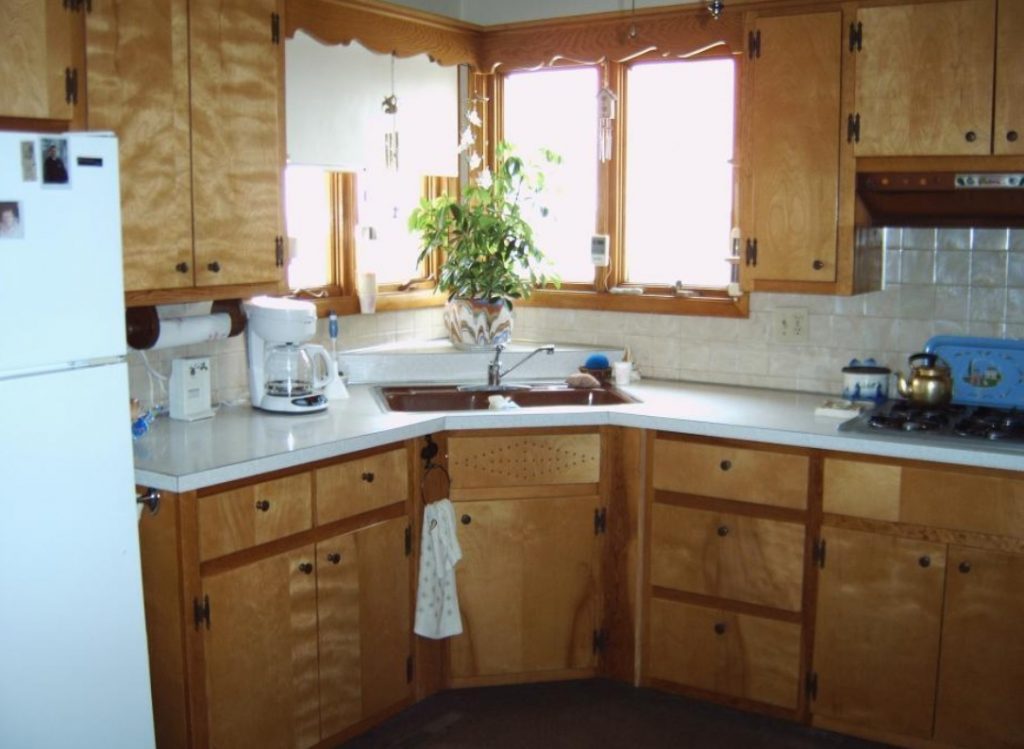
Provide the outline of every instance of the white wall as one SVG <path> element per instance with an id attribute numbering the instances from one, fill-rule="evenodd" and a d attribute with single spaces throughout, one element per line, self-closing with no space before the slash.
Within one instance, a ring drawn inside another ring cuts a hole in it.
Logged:
<path id="1" fill-rule="evenodd" d="M 634 4 L 629 0 L 516 0 L 512 2 L 508 0 L 390 0 L 397 4 L 443 15 L 482 25 L 500 24 L 602 12 L 629 12 Z M 696 4 L 702 0 L 638 0 L 635 4 L 636 9 L 659 6 Z"/>

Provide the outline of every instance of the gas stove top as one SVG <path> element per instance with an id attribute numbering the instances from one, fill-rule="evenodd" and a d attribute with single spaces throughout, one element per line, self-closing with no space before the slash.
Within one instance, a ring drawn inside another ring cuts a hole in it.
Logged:
<path id="1" fill-rule="evenodd" d="M 955 404 L 938 407 L 915 406 L 905 401 L 889 401 L 867 413 L 840 426 L 840 431 L 849 431 L 898 435 L 911 435 L 923 439 L 929 439 L 934 437 L 995 442 L 1024 447 L 1024 410 Z"/>

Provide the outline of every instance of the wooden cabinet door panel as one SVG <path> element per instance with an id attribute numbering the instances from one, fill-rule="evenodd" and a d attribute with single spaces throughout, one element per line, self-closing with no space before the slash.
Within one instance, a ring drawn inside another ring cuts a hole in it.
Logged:
<path id="1" fill-rule="evenodd" d="M 767 619 L 654 598 L 651 602 L 649 676 L 722 694 L 753 700 L 795 710 L 798 699 L 801 630 L 799 624 Z"/>
<path id="2" fill-rule="evenodd" d="M 92 0 L 92 11 L 86 14 L 87 83 L 88 87 L 87 120 L 89 129 L 114 131 L 119 139 L 119 152 L 125 285 L 127 291 L 189 287 L 193 284 L 192 264 L 191 191 L 189 122 L 188 0 Z"/>
<path id="3" fill-rule="evenodd" d="M 935 733 L 935 739 L 946 744 L 968 747 L 1019 747 L 1024 745 L 1024 713 L 1021 709 L 1024 686 L 1024 637 L 1021 632 L 1024 615 L 1024 555 L 981 550 L 952 546 L 949 554 Z"/>
<path id="4" fill-rule="evenodd" d="M 657 439 L 654 444 L 654 489 L 798 509 L 806 509 L 809 459 L 804 455 L 671 439 Z"/>
<path id="5" fill-rule="evenodd" d="M 280 107 L 282 46 L 271 41 L 271 15 L 282 11 L 280 0 L 190 0 L 190 47 L 195 278 L 198 286 L 278 281 L 280 275 L 275 263 L 275 238 L 280 235 L 281 125 Z"/>
<path id="6" fill-rule="evenodd" d="M 577 669 L 593 667 L 592 638 L 596 619 L 597 589 L 593 516 L 597 501 L 596 496 L 464 502 L 456 503 L 456 514 L 462 521 L 457 529 L 464 557 L 455 570 L 464 633 L 450 640 L 451 672 L 455 678 Z"/>
<path id="7" fill-rule="evenodd" d="M 199 499 L 198 506 L 200 537 L 200 559 L 204 561 L 255 545 L 275 540 L 312 527 L 311 473 L 305 472 L 257 483 Z"/>
<path id="8" fill-rule="evenodd" d="M 205 634 L 204 654 L 206 667 L 208 712 L 211 746 L 220 749 L 263 747 L 267 749 L 291 749 L 311 746 L 319 740 L 319 702 L 317 686 L 317 613 L 314 547 L 306 546 L 202 580 L 204 592 L 210 599 L 210 629 Z"/>
<path id="9" fill-rule="evenodd" d="M 79 18 L 78 13 L 64 7 L 64 0 L 1 0 L 0 11 L 3 19 L 4 39 L 0 52 L 0 116 L 51 119 L 71 119 L 74 107 L 66 101 L 65 70 L 73 66 L 71 44 L 71 27 Z M 84 96 L 83 81 L 79 81 L 79 95 Z"/>
<path id="10" fill-rule="evenodd" d="M 1024 36 L 1024 3 L 1012 0 L 1005 0 L 999 3 L 996 56 L 994 135 L 993 151 L 997 154 L 1024 154 L 1024 98 L 1021 94 L 1021 86 L 1024 79 L 1024 47 L 1019 43 Z"/>
<path id="11" fill-rule="evenodd" d="M 859 9 L 858 16 L 863 32 L 862 50 L 856 53 L 856 110 L 860 117 L 860 138 L 855 147 L 857 156 L 922 155 L 985 155 L 990 153 L 993 94 L 993 51 L 995 44 L 995 0 L 958 0 L 949 2 L 912 4 Z"/>
<path id="12" fill-rule="evenodd" d="M 651 581 L 652 585 L 794 611 L 801 610 L 805 530 L 801 524 L 704 511 L 655 503 L 652 510 Z"/>
<path id="13" fill-rule="evenodd" d="M 818 693 L 811 710 L 817 714 L 876 729 L 921 737 L 931 737 L 934 709 L 934 688 L 937 671 L 946 553 L 944 545 L 871 533 L 828 527 L 821 529 L 826 546 L 826 562 L 819 579 L 814 655 L 814 669 L 818 677 Z"/>
<path id="14" fill-rule="evenodd" d="M 405 449 L 398 449 L 362 458 L 352 459 L 316 470 L 317 502 L 316 514 L 318 525 L 346 518 L 391 504 L 404 501 L 408 498 L 408 472 Z"/>
<path id="15" fill-rule="evenodd" d="M 362 719 L 362 655 L 360 631 L 363 615 L 360 605 L 360 565 L 355 534 L 349 532 L 316 544 L 319 665 L 319 686 L 321 738 L 338 733 Z"/>
<path id="16" fill-rule="evenodd" d="M 748 233 L 758 241 L 757 264 L 743 271 L 757 279 L 832 282 L 836 278 L 840 129 L 841 12 L 833 12 L 791 16 L 758 18 L 756 28 L 761 37 L 761 53 L 751 63 L 753 81 L 750 134 L 752 159 L 750 165 L 752 216 Z"/>

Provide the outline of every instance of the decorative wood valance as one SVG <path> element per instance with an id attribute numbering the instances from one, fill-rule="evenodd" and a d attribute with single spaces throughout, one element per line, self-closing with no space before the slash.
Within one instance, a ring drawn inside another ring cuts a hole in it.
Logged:
<path id="1" fill-rule="evenodd" d="M 726 12 L 716 21 L 701 5 L 670 9 L 657 9 L 611 14 L 599 14 L 489 28 L 485 30 L 479 69 L 484 72 L 545 67 L 559 62 L 593 64 L 605 61 L 624 62 L 646 55 L 672 59 L 687 58 L 715 51 L 728 54 L 742 52 L 744 45 L 742 13 Z"/>
<path id="2" fill-rule="evenodd" d="M 478 68 L 483 27 L 439 16 L 368 0 L 288 0 L 285 19 L 287 37 L 291 38 L 299 29 L 325 44 L 348 44 L 354 41 L 375 52 L 405 57 L 426 53 L 433 61 L 445 66 L 465 64 Z"/>

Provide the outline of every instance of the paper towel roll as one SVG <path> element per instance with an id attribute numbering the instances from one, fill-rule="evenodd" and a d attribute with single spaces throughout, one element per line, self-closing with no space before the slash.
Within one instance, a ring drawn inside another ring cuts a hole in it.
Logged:
<path id="1" fill-rule="evenodd" d="M 231 329 L 231 317 L 226 313 L 217 313 L 206 315 L 161 319 L 159 325 L 159 334 L 157 339 L 150 348 L 154 350 L 225 339 L 229 336 Z"/>

